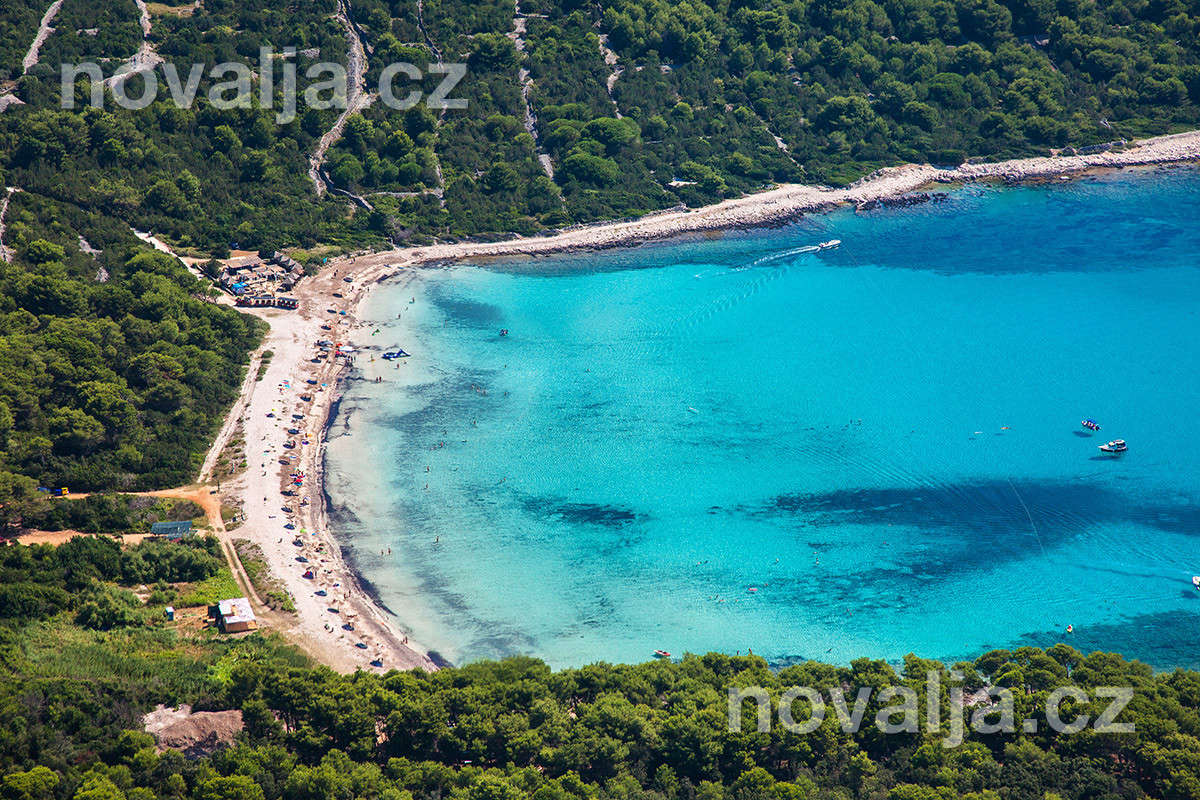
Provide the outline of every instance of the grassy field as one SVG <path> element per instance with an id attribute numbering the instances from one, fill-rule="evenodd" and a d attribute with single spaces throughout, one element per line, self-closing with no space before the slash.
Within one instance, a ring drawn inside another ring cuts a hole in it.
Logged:
<path id="1" fill-rule="evenodd" d="M 78 681 L 106 679 L 136 682 L 140 685 L 160 687 L 171 696 L 197 684 L 215 659 L 208 642 L 213 636 L 183 637 L 163 623 L 148 627 L 133 627 L 102 631 L 87 630 L 74 624 L 69 613 L 31 625 L 22 640 L 23 672 L 43 678 L 62 678 Z"/>
<path id="2" fill-rule="evenodd" d="M 240 597 L 242 592 L 228 567 L 223 565 L 219 572 L 211 577 L 199 582 L 188 585 L 182 588 L 176 605 L 181 607 L 211 605 L 225 599 Z"/>

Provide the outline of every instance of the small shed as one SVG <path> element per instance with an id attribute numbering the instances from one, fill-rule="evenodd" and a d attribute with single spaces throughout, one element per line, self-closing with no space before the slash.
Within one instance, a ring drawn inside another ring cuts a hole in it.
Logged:
<path id="1" fill-rule="evenodd" d="M 222 600 L 214 607 L 210 607 L 210 612 L 214 617 L 217 625 L 222 633 L 232 633 L 252 630 L 257 627 L 257 622 L 249 601 L 246 597 Z"/>
<path id="2" fill-rule="evenodd" d="M 157 522 L 152 524 L 151 529 L 151 535 L 157 537 L 165 538 L 173 541 L 177 541 L 193 535 L 192 525 L 191 521 L 171 521 L 167 522 Z"/>
<path id="3" fill-rule="evenodd" d="M 173 606 L 166 606 L 164 610 L 164 615 L 167 621 L 174 621 L 175 615 L 175 610 Z"/>

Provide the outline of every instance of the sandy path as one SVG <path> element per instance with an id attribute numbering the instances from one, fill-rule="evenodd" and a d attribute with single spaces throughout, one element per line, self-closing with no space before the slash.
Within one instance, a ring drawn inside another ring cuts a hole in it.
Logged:
<path id="1" fill-rule="evenodd" d="M 442 52 L 425 26 L 424 17 L 424 9 L 423 0 L 417 0 L 417 12 L 416 19 L 418 28 L 425 40 L 435 58 L 435 62 L 439 65 L 443 63 Z"/>
<path id="2" fill-rule="evenodd" d="M 623 118 L 618 105 L 613 96 L 613 90 L 617 82 L 623 73 L 624 69 L 619 63 L 619 58 L 616 52 L 608 47 L 608 34 L 600 34 L 598 37 L 600 53 L 605 64 L 611 70 L 606 80 L 606 90 L 613 107 L 616 118 Z"/>
<path id="3" fill-rule="evenodd" d="M 107 538 L 112 538 L 107 534 L 98 534 L 83 532 L 71 529 L 55 531 L 30 530 L 16 537 L 16 542 L 27 547 L 37 544 L 48 544 L 56 547 L 69 541 L 78 536 L 95 536 Z M 149 534 L 124 534 L 120 536 L 123 545 L 135 545 L 147 538 Z"/>
<path id="4" fill-rule="evenodd" d="M 521 93 L 524 111 L 524 127 L 533 139 L 537 159 L 543 170 L 549 178 L 554 179 L 553 163 L 550 156 L 542 151 L 537 125 L 537 117 L 532 107 L 530 99 L 534 86 L 530 71 L 523 65 L 526 54 L 526 16 L 522 13 L 519 0 L 514 0 L 513 30 L 506 35 L 514 44 L 519 56 L 518 80 L 521 86 Z"/>
<path id="5" fill-rule="evenodd" d="M 167 244 L 151 233 L 139 231 L 131 227 L 130 229 L 135 236 L 158 251 L 174 257 L 194 276 L 208 284 L 210 280 L 200 269 L 197 265 L 201 262 L 201 259 L 184 257 L 179 255 Z M 218 293 L 215 301 L 220 304 L 233 305 L 234 301 L 228 294 Z"/>
<path id="6" fill-rule="evenodd" d="M 263 358 L 265 348 L 259 348 L 251 356 L 240 393 L 208 451 L 201 467 L 198 479 L 199 483 L 208 483 L 219 458 L 226 447 L 243 414 L 251 392 L 251 385 L 256 381 L 256 377 Z"/>
<path id="7" fill-rule="evenodd" d="M 3 239 L 5 231 L 5 220 L 11 195 L 17 191 L 15 188 L 7 187 L 2 198 L 0 198 L 0 260 L 10 264 L 12 260 L 12 255 L 8 248 L 4 245 Z"/>
<path id="8" fill-rule="evenodd" d="M 105 82 L 106 86 L 111 87 L 122 84 L 132 75 L 153 70 L 164 61 L 155 49 L 149 38 L 152 28 L 151 16 L 145 0 L 134 0 L 140 12 L 140 23 L 143 33 L 143 41 L 135 55 L 118 69 L 115 74 Z"/>
<path id="9" fill-rule="evenodd" d="M 63 0 L 55 0 L 48 7 L 40 23 L 39 29 L 23 60 L 23 74 L 27 74 L 32 67 L 38 64 L 40 48 L 53 31 L 51 24 L 61 8 Z"/>
<path id="10" fill-rule="evenodd" d="M 190 500 L 203 508 L 209 523 L 221 544 L 228 564 L 237 582 L 247 598 L 251 601 L 256 615 L 269 621 L 273 614 L 262 600 L 240 561 L 232 542 L 232 538 L 223 521 L 221 499 L 214 490 L 206 486 L 200 486 L 193 489 L 178 489 L 147 492 L 148 495 Z"/>
<path id="11" fill-rule="evenodd" d="M 369 95 L 364 91 L 367 60 L 363 44 L 356 27 L 351 20 L 345 0 L 338 0 L 336 16 L 345 28 L 349 44 L 347 72 L 348 78 L 346 106 L 333 125 L 320 139 L 314 152 L 310 158 L 308 174 L 314 184 L 318 196 L 322 196 L 329 188 L 322 173 L 323 164 L 328 151 L 341 137 L 349 117 L 369 105 Z"/>

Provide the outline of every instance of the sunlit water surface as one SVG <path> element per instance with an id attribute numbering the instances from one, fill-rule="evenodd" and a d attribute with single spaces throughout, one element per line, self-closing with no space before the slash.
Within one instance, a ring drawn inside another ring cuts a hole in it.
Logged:
<path id="1" fill-rule="evenodd" d="M 413 353 L 400 365 L 363 353 L 333 425 L 328 455 L 335 531 L 381 599 L 422 642 L 453 662 L 527 652 L 558 666 L 647 659 L 653 650 L 755 652 L 778 664 L 808 657 L 844 663 L 855 657 L 972 657 L 989 648 L 1066 641 L 1081 649 L 1116 650 L 1162 667 L 1200 663 L 1200 594 L 1190 582 L 1200 568 L 1200 172 L 1129 171 L 1050 187 L 957 189 L 945 203 L 860 214 L 847 210 L 805 218 L 786 227 L 580 256 L 426 270 L 416 281 L 379 287 L 365 308 L 364 345 Z M 1096 446 L 1117 436 L 1130 442 L 1123 460 L 1103 459 Z M 807 247 L 836 236 L 842 248 L 813 254 Z M 1081 429 L 1085 416 L 1101 422 L 1098 435 Z"/>

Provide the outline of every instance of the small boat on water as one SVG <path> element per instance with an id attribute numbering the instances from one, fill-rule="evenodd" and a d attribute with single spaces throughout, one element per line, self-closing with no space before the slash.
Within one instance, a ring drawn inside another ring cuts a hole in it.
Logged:
<path id="1" fill-rule="evenodd" d="M 656 649 L 654 652 L 655 657 L 661 659 L 667 659 L 671 657 L 671 653 L 667 651 L 659 649 Z"/>
<path id="2" fill-rule="evenodd" d="M 1192 581 L 1193 585 L 1200 591 L 1200 576 L 1193 576 Z"/>
<path id="3" fill-rule="evenodd" d="M 1121 454 L 1127 451 L 1127 445 L 1125 441 L 1120 439 L 1113 440 L 1104 445 L 1100 445 L 1099 448 L 1102 452 L 1113 454 Z"/>
<path id="4" fill-rule="evenodd" d="M 840 246 L 841 242 L 838 238 L 819 243 L 818 248 L 820 250 L 824 250 L 835 249 Z"/>
<path id="5" fill-rule="evenodd" d="M 1081 424 L 1083 428 L 1094 431 L 1098 431 L 1102 428 L 1099 424 L 1092 419 L 1089 418 L 1082 421 Z"/>

